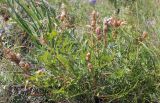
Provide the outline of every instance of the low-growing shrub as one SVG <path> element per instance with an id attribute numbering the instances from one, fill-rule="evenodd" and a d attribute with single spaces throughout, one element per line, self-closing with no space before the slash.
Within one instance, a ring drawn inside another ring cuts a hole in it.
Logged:
<path id="1" fill-rule="evenodd" d="M 53 5 L 44 0 L 39 1 L 27 0 L 29 1 L 7 0 L 8 5 L 11 18 L 12 18 L 27 36 L 30 40 L 30 45 L 28 45 L 28 50 L 25 54 L 19 50 L 20 54 L 14 49 L 3 47 L 4 56 L 13 62 L 22 69 L 23 76 L 22 85 L 11 97 L 11 102 L 21 101 L 18 102 L 29 101 L 34 101 L 29 98 L 34 98 L 34 97 L 42 102 L 51 102 L 84 103 L 99 103 L 103 102 L 116 103 L 136 103 L 159 102 L 160 89 L 159 82 L 160 78 L 159 73 L 160 73 L 159 66 L 159 58 L 158 49 L 156 49 L 148 32 L 144 31 L 145 30 L 138 31 L 134 24 L 127 21 L 125 17 L 120 18 L 114 14 L 110 17 L 102 17 L 95 6 L 84 4 L 93 12 L 84 17 L 71 13 L 76 11 L 83 14 L 85 10 L 79 11 L 81 4 L 70 4 L 70 2 L 65 1 L 64 3 L 56 1 L 57 2 Z M 37 98 L 41 97 L 42 101 Z M 80 21 L 83 17 L 84 20 Z M 72 5 L 70 8 L 69 5 Z"/>

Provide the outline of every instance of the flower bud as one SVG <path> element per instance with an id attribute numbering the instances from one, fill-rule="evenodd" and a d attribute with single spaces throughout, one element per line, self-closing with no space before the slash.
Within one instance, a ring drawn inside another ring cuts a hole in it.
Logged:
<path id="1" fill-rule="evenodd" d="M 116 20 L 114 26 L 117 27 L 121 26 L 122 21 L 120 20 Z"/>
<path id="2" fill-rule="evenodd" d="M 90 72 L 91 72 L 93 68 L 93 65 L 90 63 L 89 62 L 87 66 L 89 71 Z"/>
<path id="3" fill-rule="evenodd" d="M 64 3 L 62 3 L 61 8 L 61 9 L 65 9 L 66 7 Z"/>
<path id="4" fill-rule="evenodd" d="M 89 62 L 91 58 L 91 54 L 88 52 L 86 55 L 86 61 Z"/>
<path id="5" fill-rule="evenodd" d="M 97 14 L 95 10 L 93 11 L 92 12 L 92 20 L 95 20 L 96 21 Z"/>
<path id="6" fill-rule="evenodd" d="M 22 61 L 21 62 L 20 60 L 19 65 L 26 73 L 29 69 L 30 67 L 30 64 L 26 62 Z"/>
<path id="7" fill-rule="evenodd" d="M 142 37 L 144 40 L 147 36 L 148 34 L 145 30 L 142 35 Z"/>
<path id="8" fill-rule="evenodd" d="M 5 54 L 8 54 L 12 51 L 8 48 L 5 48 L 4 51 Z"/>
<path id="9" fill-rule="evenodd" d="M 30 67 L 30 64 L 29 63 L 25 63 L 24 69 L 25 68 L 27 71 Z"/>
<path id="10" fill-rule="evenodd" d="M 19 65 L 21 68 L 25 67 L 25 62 L 24 61 L 20 61 L 19 64 Z"/>
<path id="11" fill-rule="evenodd" d="M 100 40 L 101 38 L 101 28 L 99 27 L 96 28 L 97 39 Z"/>
<path id="12" fill-rule="evenodd" d="M 108 29 L 108 26 L 106 25 L 104 25 L 103 29 L 104 33 L 107 33 Z"/>
<path id="13" fill-rule="evenodd" d="M 94 21 L 91 21 L 91 26 L 94 27 L 96 26 L 96 21 L 92 20 Z"/>
<path id="14" fill-rule="evenodd" d="M 19 61 L 21 58 L 21 57 L 20 53 L 17 53 L 16 56 Z"/>
<path id="15" fill-rule="evenodd" d="M 96 29 L 96 34 L 99 35 L 101 34 L 101 29 L 102 28 L 98 27 Z"/>
<path id="16" fill-rule="evenodd" d="M 61 22 L 62 20 L 63 22 L 66 17 L 66 11 L 64 9 L 61 13 L 60 18 Z"/>

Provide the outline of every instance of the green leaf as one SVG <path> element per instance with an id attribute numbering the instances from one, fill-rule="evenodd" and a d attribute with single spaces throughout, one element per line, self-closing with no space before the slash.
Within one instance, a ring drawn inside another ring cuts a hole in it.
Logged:
<path id="1" fill-rule="evenodd" d="M 51 40 L 57 36 L 57 31 L 53 31 L 50 33 L 48 33 L 48 40 Z"/>
<path id="2" fill-rule="evenodd" d="M 122 78 L 125 74 L 125 70 L 123 69 L 119 69 L 117 70 L 113 73 L 113 77 L 118 79 Z"/>
<path id="3" fill-rule="evenodd" d="M 47 51 L 45 52 L 40 56 L 39 57 L 39 61 L 46 63 L 50 63 L 49 62 L 52 58 L 51 59 L 52 55 Z"/>
<path id="4" fill-rule="evenodd" d="M 58 54 L 57 57 L 58 60 L 62 65 L 65 69 L 69 70 L 69 66 L 70 68 L 68 60 L 60 54 Z"/>

